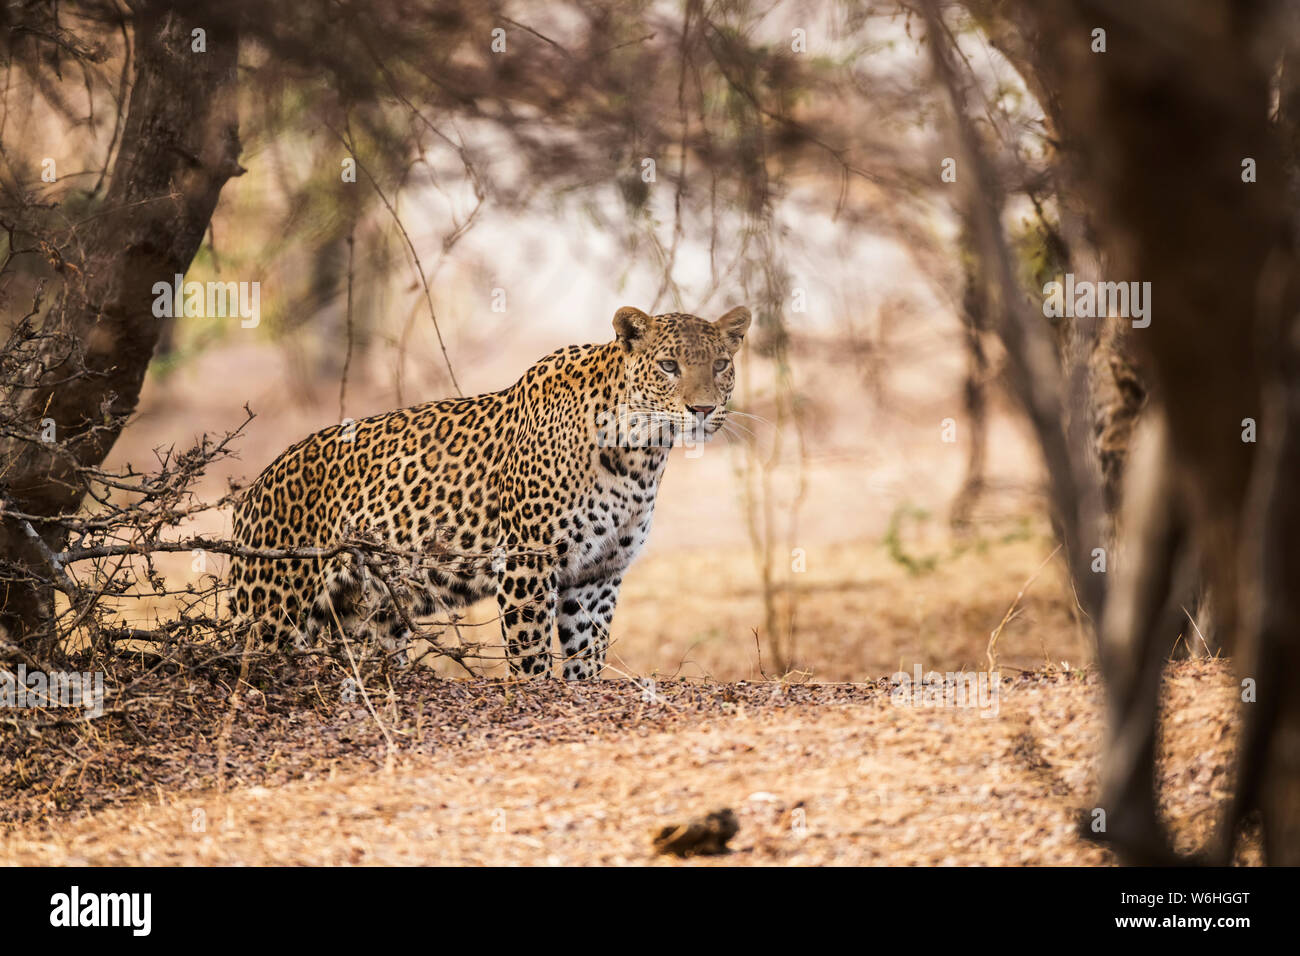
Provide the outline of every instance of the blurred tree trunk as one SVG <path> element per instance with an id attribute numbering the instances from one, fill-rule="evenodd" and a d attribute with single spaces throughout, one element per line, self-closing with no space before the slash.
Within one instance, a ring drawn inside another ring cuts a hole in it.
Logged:
<path id="1" fill-rule="evenodd" d="M 84 496 L 83 469 L 101 464 L 135 405 L 161 329 L 153 313 L 154 284 L 184 273 L 199 248 L 224 183 L 240 172 L 236 93 L 237 32 L 218 17 L 192 20 L 183 4 L 137 0 L 132 4 L 135 42 L 133 80 L 121 144 L 101 211 L 56 239 L 70 264 L 62 269 L 64 281 L 42 324 L 43 353 L 24 370 L 28 380 L 5 397 L 16 421 L 29 422 L 35 433 L 47 419 L 54 422 L 55 442 L 48 444 L 9 434 L 0 442 L 1 482 L 11 510 L 44 517 L 77 510 Z M 32 573 L 30 581 L 11 581 L 0 596 L 0 622 L 20 645 L 41 632 L 52 608 L 51 572 L 44 550 L 60 548 L 59 533 L 32 521 L 42 540 L 31 539 L 27 523 L 7 515 L 0 525 L 0 558 Z M 69 342 L 79 343 L 72 360 L 85 370 L 69 382 L 69 363 Z M 203 29 L 203 51 L 194 50 L 197 29 Z"/>
<path id="2" fill-rule="evenodd" d="M 1103 485 L 1107 515 L 1112 521 L 1117 511 L 1119 485 L 1132 428 L 1145 400 L 1145 390 L 1120 323 L 1103 323 L 1087 334 L 1068 318 L 1061 318 L 1058 338 L 1065 361 L 1085 363 L 1089 368 L 1089 413 Z M 1059 146 L 1068 121 L 1062 115 L 1062 64 L 1039 33 L 1041 28 L 1034 10 L 1019 0 L 962 0 L 990 44 L 1010 63 L 1044 112 L 1049 138 Z M 1091 210 L 1076 185 L 1077 173 L 1071 154 L 1061 151 L 1052 167 L 1050 188 L 1056 203 L 1056 220 L 1047 239 L 1052 257 L 1079 280 L 1099 281 L 1106 271 L 1090 220 Z"/>
<path id="3" fill-rule="evenodd" d="M 1243 674 L 1257 681 L 1257 702 L 1246 705 L 1236 807 L 1227 822 L 1227 840 L 1244 812 L 1261 807 L 1269 862 L 1300 861 L 1300 714 L 1293 683 L 1300 674 L 1296 566 L 1300 508 L 1294 470 L 1298 461 L 1295 258 L 1290 230 L 1286 158 L 1269 117 L 1271 86 L 1283 34 L 1270 3 L 1221 0 L 1151 0 L 1143 4 L 1075 3 L 1023 4 L 1043 42 L 1039 54 L 1059 70 L 1063 147 L 1073 158 L 1079 188 L 1116 278 L 1149 281 L 1156 301 L 1149 327 L 1134 331 L 1130 339 L 1150 378 L 1153 419 L 1163 431 L 1162 454 L 1126 480 L 1125 509 L 1131 492 L 1152 507 L 1123 516 L 1138 544 L 1113 585 L 1104 620 L 1102 665 L 1107 681 L 1110 731 L 1102 777 L 1109 832 L 1139 860 L 1160 831 L 1153 792 L 1156 716 L 1164 641 L 1159 640 L 1162 619 L 1177 613 L 1176 570 L 1188 564 L 1205 567 L 1226 644 L 1239 631 Z M 1092 52 L 1088 38 L 1095 29 L 1105 29 L 1107 52 Z M 1259 443 L 1242 440 L 1246 422 L 1257 423 Z M 1258 177 L 1243 176 L 1243 167 L 1258 168 Z"/>
<path id="4" fill-rule="evenodd" d="M 1073 119 L 1063 115 L 1063 88 L 1068 68 L 1059 55 L 1057 38 L 1041 36 L 1045 18 L 1022 0 L 961 0 L 990 43 L 1016 71 L 1043 110 L 1049 139 L 1058 147 L 1050 182 L 1057 214 L 1055 226 L 1044 225 L 1061 273 L 1072 272 L 1077 281 L 1103 281 L 1110 269 L 1091 219 L 1094 213 L 1078 183 L 1081 172 L 1078 155 L 1064 147 Z M 1091 447 L 1102 484 L 1107 552 L 1116 556 L 1119 538 L 1120 490 L 1134 432 L 1147 399 L 1148 379 L 1133 345 L 1134 333 L 1124 321 L 1106 320 L 1084 327 L 1068 317 L 1058 320 L 1058 343 L 1065 366 L 1083 362 L 1087 369 L 1087 416 L 1092 438 Z M 1174 657 L 1211 655 L 1220 647 L 1210 594 L 1198 585 L 1187 594 L 1187 612 L 1174 623 L 1169 639 Z M 1107 55 L 1091 53 L 1091 29 L 1072 39 L 1096 58 Z"/>

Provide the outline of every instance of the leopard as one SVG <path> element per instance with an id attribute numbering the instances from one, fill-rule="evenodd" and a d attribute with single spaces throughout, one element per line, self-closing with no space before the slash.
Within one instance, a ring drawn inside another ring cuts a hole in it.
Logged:
<path id="1" fill-rule="evenodd" d="M 736 358 L 751 322 L 751 311 L 740 305 L 713 321 L 679 311 L 655 315 L 627 305 L 613 314 L 613 341 L 562 347 L 539 359 L 510 387 L 480 395 L 436 400 L 324 428 L 289 447 L 248 486 L 234 511 L 229 592 L 233 619 L 269 647 L 310 646 L 332 627 L 380 644 L 405 665 L 416 619 L 447 614 L 495 595 L 505 660 L 512 678 L 554 678 L 553 645 L 565 680 L 599 679 L 605 667 L 611 625 L 623 577 L 647 541 L 662 476 L 673 447 L 701 448 L 726 427 L 736 379 Z M 412 565 L 406 589 L 396 588 L 359 553 L 340 544 L 364 533 L 398 553 L 444 557 Z"/>

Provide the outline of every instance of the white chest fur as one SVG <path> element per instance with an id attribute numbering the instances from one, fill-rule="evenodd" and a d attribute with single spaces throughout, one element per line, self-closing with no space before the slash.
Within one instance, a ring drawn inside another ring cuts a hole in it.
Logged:
<path id="1" fill-rule="evenodd" d="M 599 449 L 594 456 L 594 478 L 578 496 L 564 517 L 563 537 L 568 546 L 559 566 L 560 584 L 584 580 L 605 573 L 621 571 L 631 564 L 644 545 L 649 533 L 659 484 L 667 458 L 666 451 Z"/>

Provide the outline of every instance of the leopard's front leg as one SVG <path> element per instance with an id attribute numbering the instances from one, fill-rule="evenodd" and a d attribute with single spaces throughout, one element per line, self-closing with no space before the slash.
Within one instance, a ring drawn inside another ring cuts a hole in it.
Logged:
<path id="1" fill-rule="evenodd" d="M 604 665 L 609 638 L 609 631 L 621 582 L 621 573 L 615 573 L 566 587 L 560 592 L 557 619 L 557 634 L 562 656 L 564 679 L 569 680 L 581 680 L 599 678 Z"/>
<path id="2" fill-rule="evenodd" d="M 497 598 L 507 659 L 512 674 L 526 677 L 550 676 L 550 643 L 556 615 L 556 575 L 553 562 L 547 554 L 531 553 L 508 558 L 497 573 Z"/>

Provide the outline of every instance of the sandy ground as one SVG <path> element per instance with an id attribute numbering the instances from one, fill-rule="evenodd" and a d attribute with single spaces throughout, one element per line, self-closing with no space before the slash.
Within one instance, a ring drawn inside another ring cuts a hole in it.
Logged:
<path id="1" fill-rule="evenodd" d="M 728 855 L 685 860 L 703 865 L 900 864 L 1106 864 L 1112 856 L 1078 837 L 1076 822 L 1092 808 L 1100 687 L 1085 674 L 1061 672 L 1006 679 L 993 709 L 899 706 L 884 685 L 668 682 L 649 695 L 642 684 L 615 680 L 579 689 L 556 682 L 522 687 L 487 681 L 441 681 L 414 700 L 379 701 L 374 719 L 357 708 L 354 721 L 329 720 L 349 749 L 324 759 L 282 783 L 274 759 L 311 728 L 268 723 L 250 741 L 235 733 L 221 790 L 199 771 L 177 789 L 156 767 L 134 797 L 74 820 L 58 819 L 5 828 L 0 839 L 0 862 L 20 865 L 97 864 L 675 864 L 683 861 L 653 854 L 649 838 L 658 828 L 725 807 L 734 810 L 741 826 Z M 1233 725 L 1233 680 L 1222 662 L 1177 664 L 1168 682 L 1171 710 L 1160 774 L 1168 814 L 1184 850 L 1203 840 L 1226 793 Z"/>

